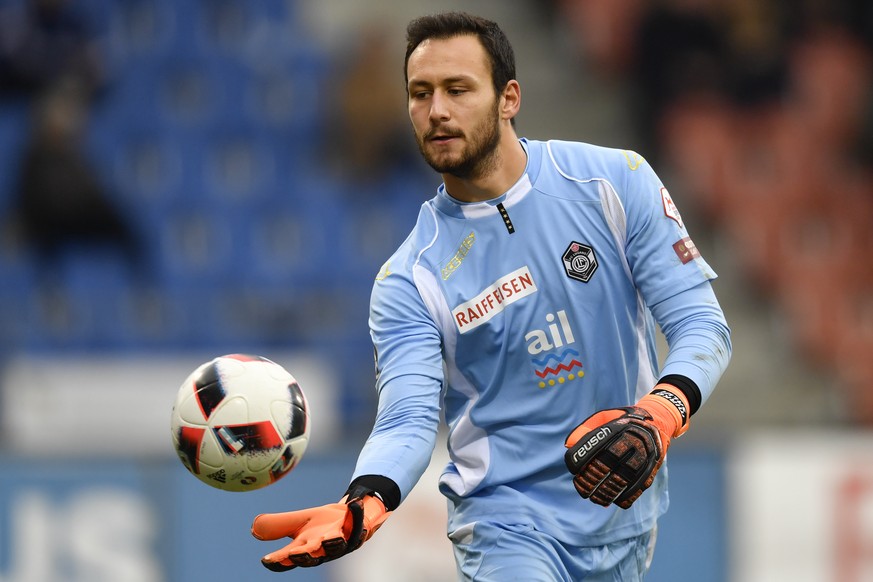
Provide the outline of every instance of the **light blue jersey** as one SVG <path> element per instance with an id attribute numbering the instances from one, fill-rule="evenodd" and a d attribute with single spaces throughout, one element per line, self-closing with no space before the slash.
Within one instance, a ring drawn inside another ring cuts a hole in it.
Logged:
<path id="1" fill-rule="evenodd" d="M 529 525 L 571 545 L 600 545 L 648 532 L 667 506 L 666 467 L 660 471 L 653 486 L 628 510 L 601 507 L 578 497 L 563 461 L 565 437 L 594 411 L 634 404 L 665 374 L 681 374 L 696 383 L 705 402 L 726 365 L 730 350 L 727 327 L 708 282 L 717 276 L 697 251 L 667 190 L 644 159 L 636 153 L 568 142 L 521 141 L 529 157 L 525 174 L 501 197 L 482 203 L 459 203 L 441 186 L 435 198 L 423 205 L 414 230 L 377 276 L 372 293 L 370 322 L 377 358 L 379 405 L 375 427 L 359 458 L 354 477 L 376 473 L 394 480 L 405 498 L 429 463 L 442 408 L 449 431 L 450 462 L 441 477 L 441 489 L 450 501 L 450 531 L 456 532 L 479 520 Z M 663 371 L 658 371 L 653 311 L 672 346 Z"/>

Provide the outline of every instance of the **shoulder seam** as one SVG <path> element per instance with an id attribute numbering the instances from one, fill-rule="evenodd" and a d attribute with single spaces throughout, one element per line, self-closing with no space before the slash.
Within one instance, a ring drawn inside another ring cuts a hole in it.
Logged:
<path id="1" fill-rule="evenodd" d="M 437 221 L 433 204 L 427 204 L 428 209 L 434 222 L 434 235 L 430 242 L 420 250 L 416 258 L 413 268 L 420 264 L 423 254 L 435 244 L 439 234 L 439 222 Z"/>

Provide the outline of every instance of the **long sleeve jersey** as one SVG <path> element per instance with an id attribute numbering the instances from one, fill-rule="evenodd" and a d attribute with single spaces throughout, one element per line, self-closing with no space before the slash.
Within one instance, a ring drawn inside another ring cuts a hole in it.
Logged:
<path id="1" fill-rule="evenodd" d="M 628 510 L 601 507 L 579 498 L 563 462 L 565 436 L 580 422 L 598 410 L 631 405 L 651 390 L 661 377 L 680 374 L 700 391 L 692 411 L 707 399 L 729 361 L 731 348 L 727 324 L 709 283 L 716 275 L 694 246 L 672 198 L 648 163 L 636 153 L 573 142 L 521 140 L 529 161 L 521 179 L 499 198 L 470 204 L 453 199 L 442 185 L 434 198 L 423 204 L 414 230 L 376 276 L 371 299 L 370 326 L 377 357 L 378 412 L 374 428 L 358 460 L 354 475 L 380 475 L 393 480 L 405 498 L 428 465 L 442 413 L 448 428 L 449 463 L 442 474 L 440 488 L 450 501 L 449 532 L 479 520 L 526 523 L 574 545 L 601 544 L 645 532 L 668 506 L 665 465 L 651 488 Z M 659 370 L 655 343 L 656 321 L 670 345 L 663 370 Z"/>

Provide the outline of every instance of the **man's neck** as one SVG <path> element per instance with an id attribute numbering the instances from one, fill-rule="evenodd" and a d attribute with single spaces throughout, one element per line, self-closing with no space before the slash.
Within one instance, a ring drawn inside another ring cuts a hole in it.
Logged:
<path id="1" fill-rule="evenodd" d="M 527 164 L 527 156 L 514 131 L 504 131 L 495 154 L 494 167 L 481 176 L 470 178 L 462 178 L 449 174 L 442 175 L 447 191 L 453 198 L 466 202 L 479 202 L 493 199 L 499 197 L 511 188 L 522 176 Z"/>

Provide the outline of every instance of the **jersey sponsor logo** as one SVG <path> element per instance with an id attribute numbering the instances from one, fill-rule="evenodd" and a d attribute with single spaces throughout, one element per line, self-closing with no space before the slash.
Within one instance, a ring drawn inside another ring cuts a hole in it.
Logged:
<path id="1" fill-rule="evenodd" d="M 461 243 L 456 253 L 441 270 L 441 275 L 443 280 L 446 280 L 459 268 L 475 242 L 475 233 L 471 232 Z"/>
<path id="2" fill-rule="evenodd" d="M 669 218 L 674 220 L 679 226 L 685 228 L 680 214 L 678 208 L 673 201 L 667 189 L 661 186 L 660 192 L 665 215 Z"/>
<path id="3" fill-rule="evenodd" d="M 525 297 L 534 293 L 538 290 L 528 267 L 524 266 L 500 278 L 481 292 L 475 297 L 459 305 L 452 310 L 453 319 L 460 333 L 466 333 L 485 323 L 502 311 L 509 305 Z"/>
<path id="4" fill-rule="evenodd" d="M 531 355 L 536 355 L 553 349 L 562 347 L 566 344 L 570 344 L 575 343 L 575 337 L 571 328 L 565 311 L 560 309 L 557 313 L 558 323 L 555 323 L 556 315 L 551 313 L 547 314 L 546 321 L 549 325 L 547 330 L 537 329 L 531 331 L 524 335 L 525 340 L 529 342 L 527 349 Z"/>
<path id="5" fill-rule="evenodd" d="M 680 260 L 682 264 L 686 264 L 695 259 L 701 256 L 696 246 L 689 237 L 684 237 L 672 245 L 673 248 Z"/>
<path id="6" fill-rule="evenodd" d="M 598 265 L 594 249 L 590 246 L 574 241 L 573 240 L 563 254 L 562 259 L 566 274 L 571 278 L 586 283 L 590 280 Z"/>
<path id="7" fill-rule="evenodd" d="M 568 318 L 564 310 L 559 310 L 556 314 L 548 313 L 545 318 L 548 325 L 543 329 L 534 329 L 525 334 L 524 338 L 527 343 L 527 351 L 533 356 L 538 356 L 531 359 L 539 388 L 561 384 L 584 376 L 580 354 L 577 350 L 569 347 L 559 352 L 560 348 L 574 344 L 576 340 Z"/>

